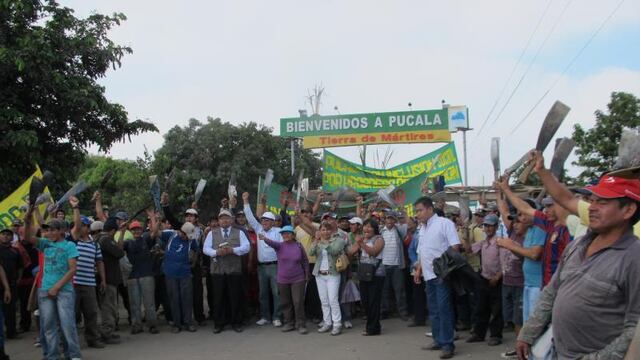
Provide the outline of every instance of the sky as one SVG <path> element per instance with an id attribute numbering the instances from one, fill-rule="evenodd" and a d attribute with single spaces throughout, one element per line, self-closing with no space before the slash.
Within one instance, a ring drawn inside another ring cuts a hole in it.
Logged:
<path id="1" fill-rule="evenodd" d="M 208 115 L 235 124 L 252 121 L 272 127 L 278 135 L 280 118 L 298 116 L 298 109 L 309 108 L 305 95 L 319 83 L 325 87 L 320 114 L 350 114 L 409 110 L 408 103 L 416 110 L 440 108 L 442 99 L 453 105 L 467 105 L 472 131 L 467 132 L 469 185 L 489 185 L 493 174 L 490 158 L 490 137 L 501 137 L 501 167 L 506 168 L 534 145 L 542 122 L 553 102 L 558 99 L 572 108 L 556 136 L 570 136 L 575 123 L 589 129 L 595 123 L 594 110 L 605 109 L 612 91 L 626 91 L 640 97 L 640 1 L 624 0 L 614 15 L 604 22 L 620 2 L 583 0 L 495 1 L 333 1 L 286 0 L 282 1 L 189 1 L 181 2 L 104 0 L 60 1 L 76 11 L 76 16 L 85 17 L 92 13 L 124 12 L 128 19 L 109 34 L 116 43 L 132 47 L 134 53 L 123 58 L 122 67 L 108 72 L 102 82 L 109 100 L 124 105 L 132 119 L 145 119 L 156 124 L 160 132 L 133 137 L 130 143 L 116 143 L 107 155 L 117 158 L 136 159 L 147 148 L 154 151 L 163 144 L 163 135 L 174 126 L 185 126 L 190 118 L 205 120 Z M 405 162 L 438 148 L 440 144 L 390 145 L 393 154 L 389 166 Z M 351 147 L 329 149 L 340 156 L 358 162 L 358 148 Z M 452 134 L 462 166 L 462 134 Z M 370 146 L 368 152 L 383 155 L 388 145 Z M 546 93 L 529 117 L 514 132 L 514 128 Z M 602 29 L 576 59 L 579 52 L 602 24 Z M 508 103 L 507 99 L 521 78 L 521 83 Z M 550 145 L 544 155 L 550 160 L 553 152 Z M 568 173 L 575 175 L 581 170 L 571 166 Z M 370 156 L 368 166 L 376 165 Z"/>

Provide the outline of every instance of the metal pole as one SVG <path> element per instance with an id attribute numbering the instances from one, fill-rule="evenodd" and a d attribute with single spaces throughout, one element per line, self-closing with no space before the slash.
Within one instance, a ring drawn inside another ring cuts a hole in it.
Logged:
<path id="1" fill-rule="evenodd" d="M 464 186 L 469 186 L 468 181 L 468 175 L 467 154 L 467 146 L 466 133 L 468 129 L 467 130 L 466 128 L 462 130 L 463 134 L 463 148 L 464 168 Z"/>
<path id="2" fill-rule="evenodd" d="M 291 175 L 294 176 L 295 174 L 295 155 L 294 148 L 295 138 L 291 138 Z M 466 165 L 466 161 L 465 159 L 465 163 Z"/>

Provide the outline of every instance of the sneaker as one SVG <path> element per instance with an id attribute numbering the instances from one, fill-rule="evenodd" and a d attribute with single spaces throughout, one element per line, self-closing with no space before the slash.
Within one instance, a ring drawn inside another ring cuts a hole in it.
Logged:
<path id="1" fill-rule="evenodd" d="M 281 320 L 277 319 L 273 321 L 273 326 L 276 327 L 281 327 L 282 325 L 282 324 Z"/>
<path id="2" fill-rule="evenodd" d="M 137 327 L 132 327 L 131 330 L 131 334 L 134 335 L 144 332 L 142 331 L 144 330 L 140 327 L 139 327 L 135 326 Z"/>
<path id="3" fill-rule="evenodd" d="M 324 333 L 330 331 L 332 327 L 330 325 L 324 324 L 317 330 L 320 333 Z"/>
<path id="4" fill-rule="evenodd" d="M 171 332 L 175 334 L 176 333 L 182 332 L 181 331 L 180 327 L 174 326 L 171 328 Z"/>
<path id="5" fill-rule="evenodd" d="M 425 335 L 427 337 L 431 337 L 431 338 L 433 337 L 433 333 L 431 332 L 426 332 Z"/>
<path id="6" fill-rule="evenodd" d="M 496 346 L 502 344 L 502 339 L 500 338 L 490 338 L 488 341 L 488 346 Z"/>
<path id="7" fill-rule="evenodd" d="M 94 341 L 92 342 L 88 342 L 88 347 L 93 348 L 100 349 L 105 348 L 105 344 L 99 341 Z"/>
<path id="8" fill-rule="evenodd" d="M 341 326 L 336 326 L 332 328 L 331 334 L 332 336 L 336 336 L 341 334 Z"/>
<path id="9" fill-rule="evenodd" d="M 108 338 L 104 338 L 103 337 L 102 342 L 109 345 L 117 344 L 121 344 L 119 343 L 121 342 L 119 338 L 109 337 Z"/>
<path id="10" fill-rule="evenodd" d="M 286 324 L 285 324 L 283 328 L 280 330 L 283 332 L 287 332 L 295 330 L 295 327 L 290 323 Z"/>
<path id="11" fill-rule="evenodd" d="M 351 321 L 345 321 L 344 323 L 344 327 L 347 329 L 353 328 L 353 323 L 352 325 Z"/>
<path id="12" fill-rule="evenodd" d="M 440 355 L 439 358 L 442 359 L 449 359 L 453 357 L 454 356 L 454 352 L 451 350 L 443 350 Z"/>
<path id="13" fill-rule="evenodd" d="M 501 357 L 507 359 L 515 359 L 517 358 L 517 354 L 516 350 L 510 350 L 501 354 Z"/>
<path id="14" fill-rule="evenodd" d="M 236 331 L 234 332 L 239 333 L 243 332 L 244 328 L 240 325 L 235 325 L 233 326 L 232 327 L 233 331 Z"/>
<path id="15" fill-rule="evenodd" d="M 441 350 L 442 348 L 441 346 L 434 342 L 433 343 L 421 347 L 422 350 L 434 351 Z"/>
<path id="16" fill-rule="evenodd" d="M 256 325 L 261 326 L 263 326 L 269 323 L 269 321 L 263 318 L 262 318 L 256 322 Z"/>
<path id="17" fill-rule="evenodd" d="M 484 340 L 485 339 L 481 337 L 476 335 L 470 336 L 472 337 L 467 338 L 466 342 L 468 343 L 472 343 L 483 342 Z"/>
<path id="18" fill-rule="evenodd" d="M 195 332 L 197 331 L 197 327 L 194 325 L 188 325 L 186 329 L 189 332 Z"/>
<path id="19" fill-rule="evenodd" d="M 149 333 L 154 334 L 158 334 L 159 331 L 158 330 L 155 326 L 151 326 L 149 329 Z"/>
<path id="20" fill-rule="evenodd" d="M 306 327 L 302 327 L 298 328 L 298 333 L 302 335 L 304 335 L 308 333 L 308 331 Z"/>

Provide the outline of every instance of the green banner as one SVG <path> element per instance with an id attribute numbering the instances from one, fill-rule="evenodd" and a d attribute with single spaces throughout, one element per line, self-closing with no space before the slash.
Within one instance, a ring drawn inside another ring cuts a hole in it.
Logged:
<path id="1" fill-rule="evenodd" d="M 462 182 L 460 170 L 454 143 L 452 142 L 440 148 L 421 157 L 388 169 L 378 169 L 362 166 L 339 157 L 325 150 L 324 153 L 323 186 L 324 191 L 334 191 L 343 186 L 350 187 L 361 193 L 373 192 L 391 185 L 398 186 L 422 174 L 431 169 L 430 177 L 444 175 L 446 184 L 450 185 Z M 437 157 L 437 164 L 431 165 Z"/>

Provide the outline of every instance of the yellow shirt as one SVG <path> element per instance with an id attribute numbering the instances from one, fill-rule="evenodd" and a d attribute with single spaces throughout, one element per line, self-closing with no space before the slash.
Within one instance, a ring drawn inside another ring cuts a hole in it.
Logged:
<path id="1" fill-rule="evenodd" d="M 470 234 L 469 245 L 473 246 L 472 245 L 476 243 L 480 242 L 484 240 L 486 236 L 482 226 L 476 224 L 472 224 L 470 228 Z M 478 254 L 470 254 L 466 253 L 465 256 L 470 265 L 474 270 L 478 271 L 481 267 L 481 263 L 480 258 Z"/>
<path id="2" fill-rule="evenodd" d="M 294 230 L 296 239 L 302 245 L 306 252 L 309 259 L 309 263 L 315 263 L 317 257 L 313 256 L 308 255 L 314 240 L 312 236 L 305 231 L 301 226 L 297 226 Z M 319 224 L 313 222 L 313 226 L 318 230 L 320 226 Z"/>
<path id="3" fill-rule="evenodd" d="M 583 200 L 579 200 L 578 205 L 578 214 L 581 221 L 584 225 L 588 227 L 590 223 L 589 218 L 589 213 L 588 211 L 590 206 L 589 202 Z M 640 237 L 640 222 L 639 222 L 634 225 L 634 234 L 638 237 Z"/>

